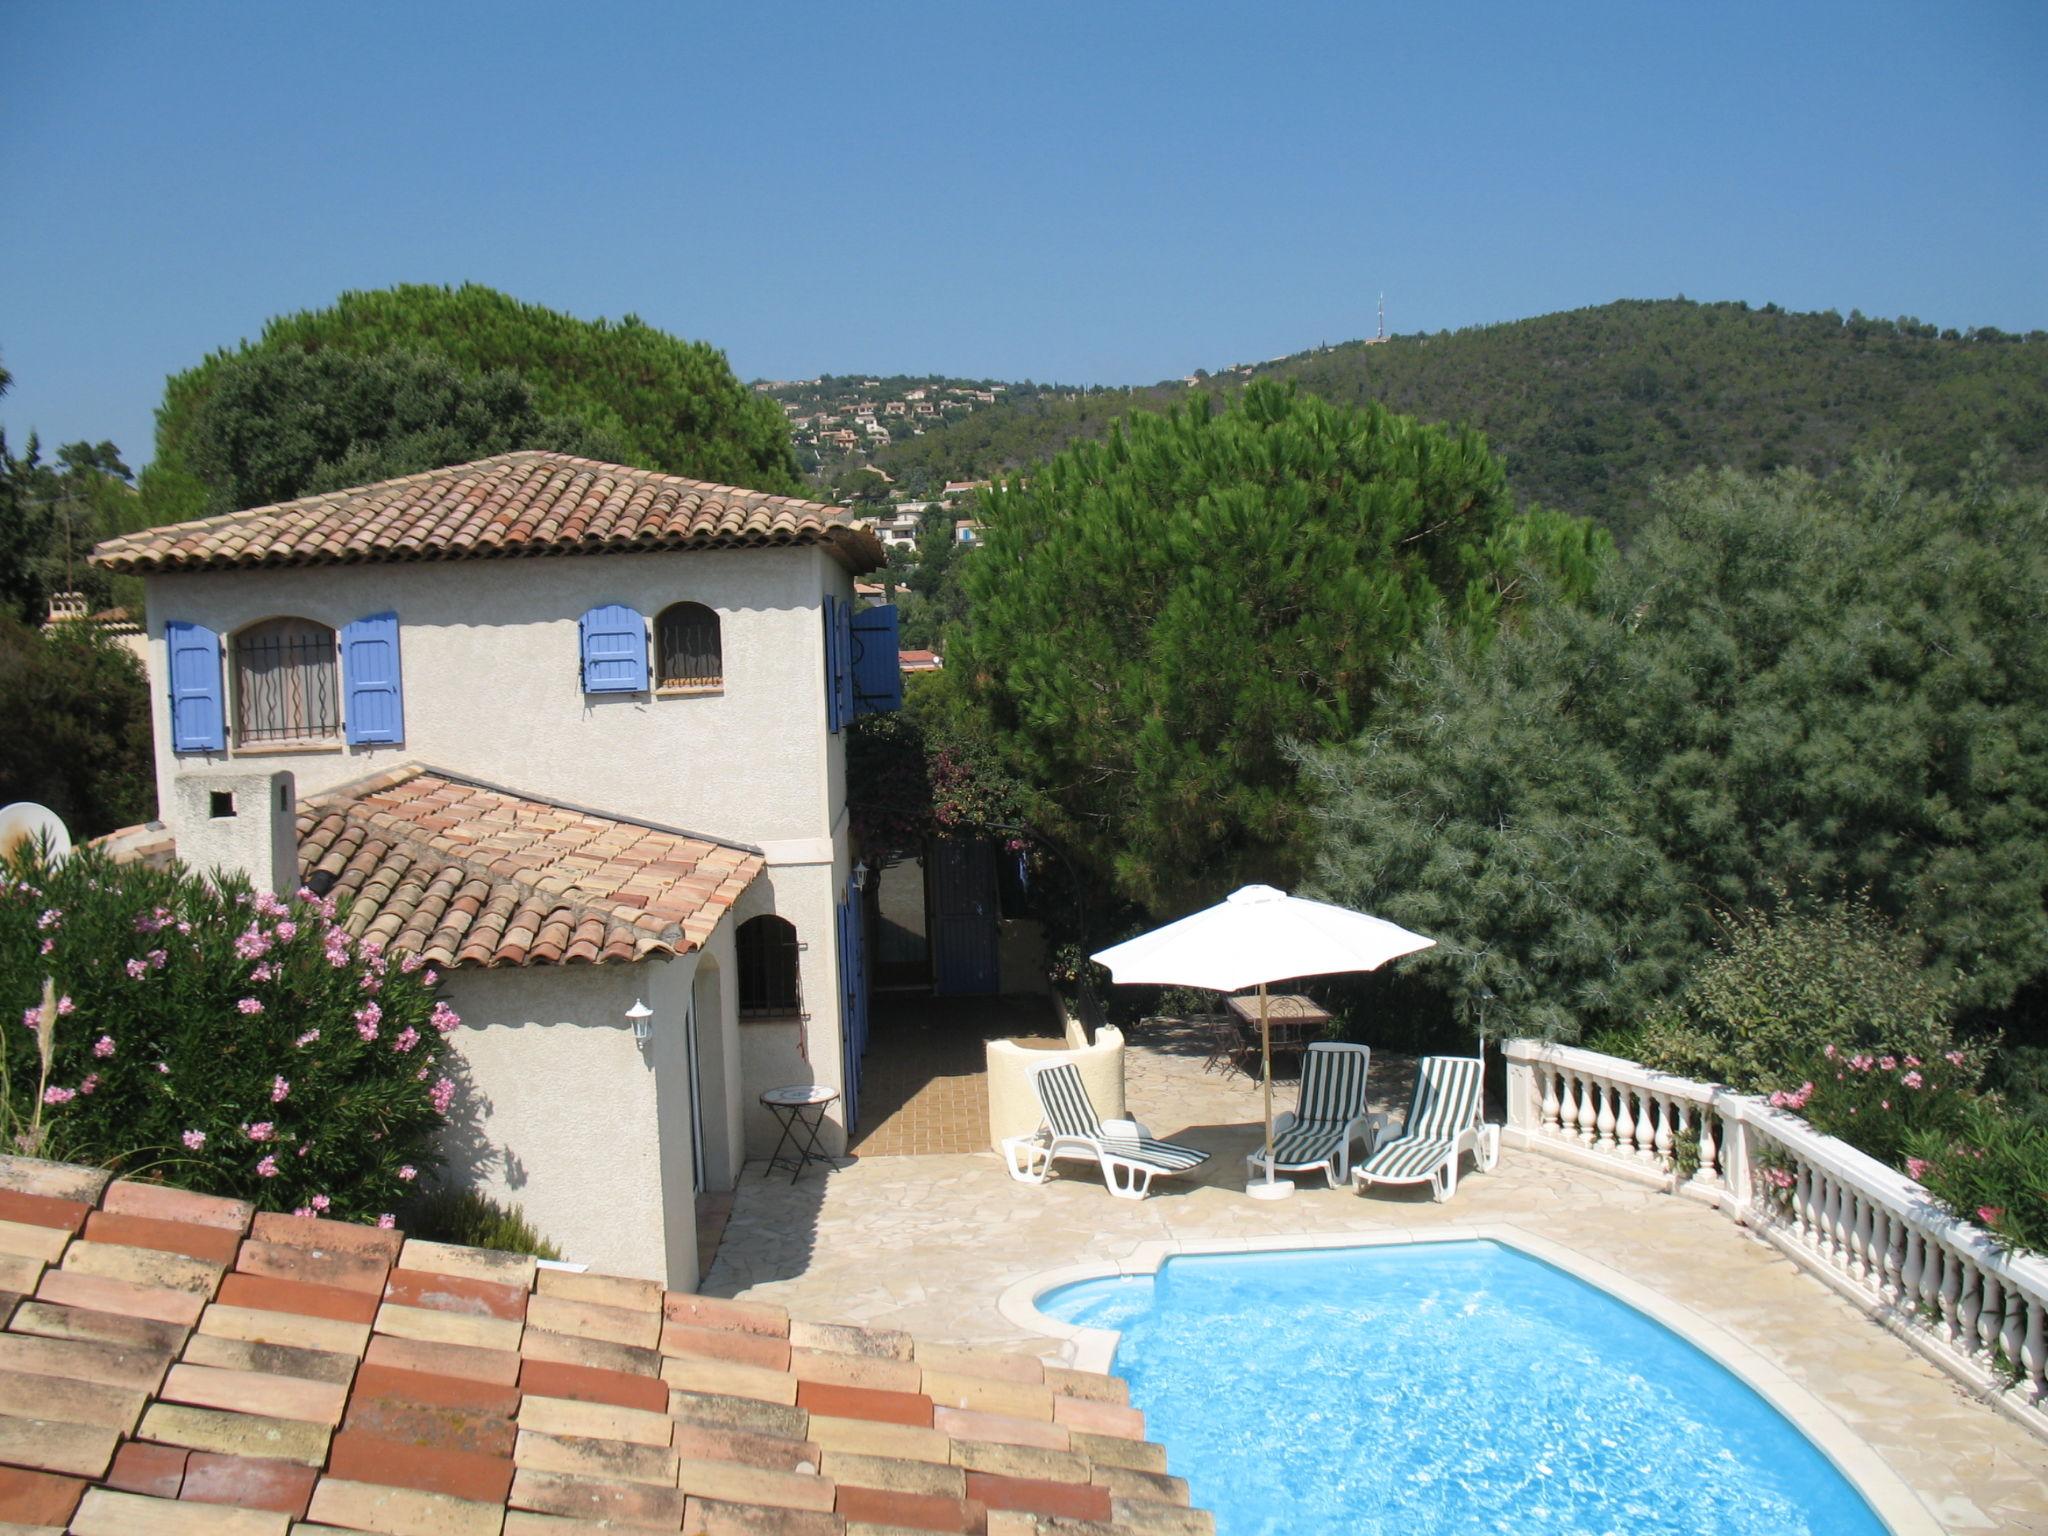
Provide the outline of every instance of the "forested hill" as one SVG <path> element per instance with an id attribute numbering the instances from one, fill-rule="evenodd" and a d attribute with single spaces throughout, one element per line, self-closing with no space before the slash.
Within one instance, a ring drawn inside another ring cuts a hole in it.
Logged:
<path id="1" fill-rule="evenodd" d="M 922 469 L 931 480 L 976 478 L 1043 458 L 1077 436 L 1096 435 L 1133 405 L 1157 409 L 1201 389 L 1232 390 L 1252 376 L 1280 376 L 1338 402 L 1378 401 L 1423 418 L 1476 425 L 1505 456 L 1518 497 L 1600 517 L 1624 537 L 1640 517 L 1652 479 L 1703 464 L 1758 470 L 1790 465 L 1825 473 L 1861 452 L 1895 450 L 1925 482 L 1946 483 L 1988 439 L 2005 449 L 2018 480 L 2048 480 L 2048 335 L 1939 331 L 1928 325 L 1680 300 L 1623 302 L 1467 330 L 1334 346 L 1204 380 L 1007 403 L 885 447 L 875 461 L 893 474 Z"/>

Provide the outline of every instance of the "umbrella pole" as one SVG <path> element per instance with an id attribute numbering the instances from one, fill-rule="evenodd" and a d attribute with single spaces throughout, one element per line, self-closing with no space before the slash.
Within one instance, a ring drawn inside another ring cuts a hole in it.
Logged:
<path id="1" fill-rule="evenodd" d="M 1269 1184 L 1275 1176 L 1272 1164 L 1273 1148 L 1273 1126 L 1272 1085 L 1267 984 L 1261 980 L 1259 988 L 1260 1024 L 1262 1048 L 1262 1072 L 1264 1088 L 1265 1151 Z"/>

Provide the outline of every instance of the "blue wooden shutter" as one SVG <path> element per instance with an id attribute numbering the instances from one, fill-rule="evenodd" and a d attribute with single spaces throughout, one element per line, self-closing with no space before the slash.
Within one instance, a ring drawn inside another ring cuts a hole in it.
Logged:
<path id="1" fill-rule="evenodd" d="M 852 604 L 849 600 L 838 604 L 838 669 L 836 677 L 839 717 L 842 726 L 849 725 L 855 717 L 853 677 Z"/>
<path id="2" fill-rule="evenodd" d="M 626 605 L 608 605 L 590 609 L 580 620 L 583 684 L 586 693 L 639 692 L 648 689 L 648 665 L 645 621 L 637 611 Z"/>
<path id="3" fill-rule="evenodd" d="M 839 630 L 837 617 L 838 599 L 828 594 L 823 601 L 826 708 L 828 731 L 834 733 L 840 730 L 842 724 L 838 683 L 839 669 Z"/>
<path id="4" fill-rule="evenodd" d="M 203 626 L 185 621 L 168 621 L 165 627 L 170 689 L 172 743 L 175 752 L 220 751 L 225 749 L 225 731 L 220 636 Z"/>
<path id="5" fill-rule="evenodd" d="M 899 657 L 898 612 L 894 605 L 879 605 L 860 610 L 852 618 L 854 697 L 855 715 L 899 710 L 902 702 L 902 676 Z"/>
<path id="6" fill-rule="evenodd" d="M 342 630 L 342 660 L 346 705 L 346 737 L 350 744 L 387 744 L 403 742 L 404 734 L 398 620 L 396 612 L 384 612 L 351 622 Z"/>

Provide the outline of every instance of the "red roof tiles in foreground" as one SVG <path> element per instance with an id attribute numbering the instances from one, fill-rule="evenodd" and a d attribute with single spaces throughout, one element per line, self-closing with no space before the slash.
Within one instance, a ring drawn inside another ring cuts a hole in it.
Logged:
<path id="1" fill-rule="evenodd" d="M 302 876 L 332 875 L 332 892 L 352 898 L 345 923 L 351 932 L 444 965 L 625 962 L 696 949 L 764 865 L 762 854 L 669 829 L 606 817 L 410 764 L 300 801 L 298 833 Z"/>
<path id="2" fill-rule="evenodd" d="M 400 1536 L 565 1536 L 622 1528 L 713 1536 L 886 1536 L 916 1529 L 981 1536 L 1214 1536 L 1115 1378 L 1076 1372 L 1024 1355 L 931 1345 L 894 1331 L 803 1323 L 771 1305 L 666 1292 L 653 1282 L 540 1267 L 528 1257 L 436 1244 L 373 1228 L 293 1217 L 65 1165 L 0 1156 L 0 1525 L 13 1529 L 280 1536 L 318 1529 Z M 66 1285 L 95 1281 L 88 1301 Z"/>
<path id="3" fill-rule="evenodd" d="M 117 537 L 101 543 L 90 558 L 102 568 L 124 572 L 740 547 L 821 545 L 857 573 L 878 569 L 887 561 L 880 541 L 865 521 L 832 506 L 547 452 L 521 451 L 358 487 Z"/>

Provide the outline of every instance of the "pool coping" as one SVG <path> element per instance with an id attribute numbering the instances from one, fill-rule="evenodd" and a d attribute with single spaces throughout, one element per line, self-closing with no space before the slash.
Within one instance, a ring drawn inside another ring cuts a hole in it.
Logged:
<path id="1" fill-rule="evenodd" d="M 1947 1536 L 1947 1530 L 1920 1495 L 1830 1406 L 1726 1327 L 1591 1257 L 1513 1224 L 1475 1223 L 1418 1230 L 1399 1228 L 1275 1237 L 1155 1239 L 1142 1242 L 1122 1261 L 1061 1265 L 1007 1286 L 996 1304 L 1001 1316 L 1018 1327 L 1062 1341 L 1062 1355 L 1077 1369 L 1111 1373 L 1119 1331 L 1068 1324 L 1038 1311 L 1035 1298 L 1051 1289 L 1080 1281 L 1123 1276 L 1155 1276 L 1166 1260 L 1181 1256 L 1339 1249 L 1436 1242 L 1492 1241 L 1517 1250 L 1591 1284 L 1671 1330 L 1731 1372 L 1780 1412 L 1836 1467 L 1895 1536 Z"/>

